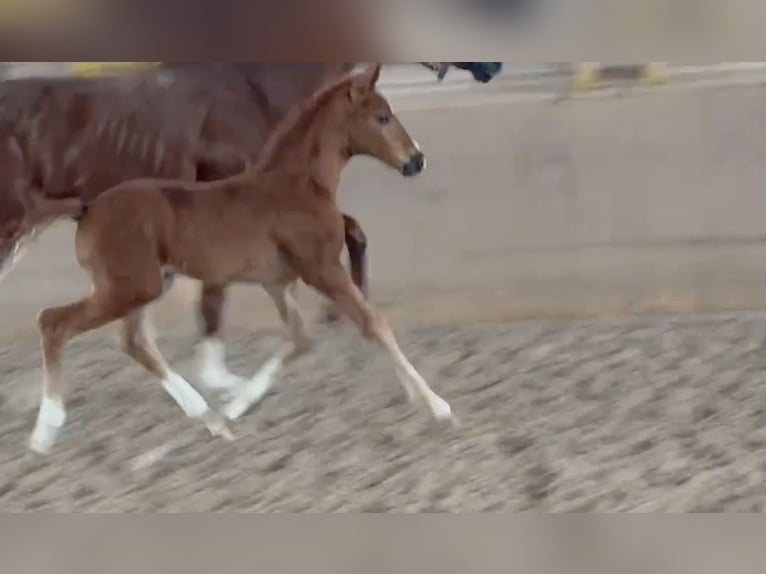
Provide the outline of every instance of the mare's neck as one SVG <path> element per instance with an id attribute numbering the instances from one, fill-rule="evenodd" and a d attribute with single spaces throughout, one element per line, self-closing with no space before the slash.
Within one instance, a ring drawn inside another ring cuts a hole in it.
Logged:
<path id="1" fill-rule="evenodd" d="M 232 64 L 233 68 L 243 77 L 253 94 L 253 100 L 266 114 L 272 129 L 281 121 L 291 108 L 312 95 L 323 85 L 335 81 L 352 70 L 357 62 L 301 62 L 289 63 L 248 62 Z"/>

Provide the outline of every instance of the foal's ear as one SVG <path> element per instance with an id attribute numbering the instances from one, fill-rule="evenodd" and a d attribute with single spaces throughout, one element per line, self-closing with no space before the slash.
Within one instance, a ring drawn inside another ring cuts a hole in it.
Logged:
<path id="1" fill-rule="evenodd" d="M 381 69 L 381 64 L 377 62 L 372 68 L 369 73 L 368 79 L 369 81 L 369 88 L 371 92 L 375 87 L 380 77 Z"/>
<path id="2" fill-rule="evenodd" d="M 381 64 L 377 64 L 368 70 L 355 74 L 351 84 L 350 93 L 352 101 L 357 101 L 374 90 L 380 76 Z"/>

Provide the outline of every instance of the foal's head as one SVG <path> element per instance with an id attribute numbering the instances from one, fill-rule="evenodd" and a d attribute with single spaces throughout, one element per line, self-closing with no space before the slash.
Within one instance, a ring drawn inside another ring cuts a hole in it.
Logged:
<path id="1" fill-rule="evenodd" d="M 367 155 L 378 159 L 409 177 L 420 173 L 424 170 L 426 163 L 425 157 L 418 145 L 410 136 L 385 99 L 376 89 L 381 67 L 377 65 L 368 71 L 354 75 L 348 84 L 347 96 L 351 105 L 346 121 L 349 139 L 348 148 L 351 155 Z"/>

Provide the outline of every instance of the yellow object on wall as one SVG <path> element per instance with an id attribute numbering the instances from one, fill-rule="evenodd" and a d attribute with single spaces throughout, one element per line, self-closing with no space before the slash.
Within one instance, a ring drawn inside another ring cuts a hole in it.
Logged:
<path id="1" fill-rule="evenodd" d="M 73 74 L 82 77 L 91 77 L 114 74 L 142 69 L 150 67 L 158 64 L 161 62 L 69 62 L 69 66 Z"/>
<path id="2" fill-rule="evenodd" d="M 610 68 L 632 68 L 635 75 L 636 80 L 642 83 L 652 85 L 665 83 L 668 78 L 668 74 L 666 66 L 661 62 L 654 62 L 631 65 L 621 65 L 609 64 L 601 62 L 578 62 L 575 67 L 576 68 L 574 81 L 575 90 L 588 90 L 600 87 L 607 83 L 604 72 Z"/>

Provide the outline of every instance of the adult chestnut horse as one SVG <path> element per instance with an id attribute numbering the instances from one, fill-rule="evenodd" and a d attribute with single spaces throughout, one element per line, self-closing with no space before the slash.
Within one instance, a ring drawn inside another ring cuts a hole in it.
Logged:
<path id="1" fill-rule="evenodd" d="M 214 435 L 232 438 L 222 416 L 211 410 L 204 398 L 165 362 L 147 328 L 144 308 L 163 295 L 167 274 L 177 272 L 195 278 L 209 288 L 220 289 L 237 282 L 261 284 L 268 292 L 288 330 L 291 340 L 224 409 L 224 416 L 234 420 L 265 394 L 281 366 L 306 352 L 310 344 L 293 291 L 299 279 L 329 299 L 354 322 L 364 337 L 377 344 L 389 355 L 410 398 L 424 401 L 436 419 L 451 419 L 451 407 L 431 389 L 403 354 L 384 318 L 374 310 L 343 268 L 339 258 L 344 242 L 344 219 L 336 201 L 342 170 L 355 155 L 372 156 L 407 177 L 419 174 L 425 168 L 425 157 L 375 88 L 381 67 L 375 66 L 372 70 L 343 78 L 325 87 L 291 112 L 271 137 L 259 161 L 235 176 L 210 183 L 152 179 L 127 181 L 97 196 L 79 218 L 75 244 L 78 261 L 92 279 L 93 293 L 78 302 L 41 311 L 39 318 L 44 359 L 43 397 L 30 447 L 42 455 L 50 450 L 66 419 L 64 395 L 61 385 L 61 356 L 64 345 L 76 336 L 119 319 L 123 324 L 123 349 L 156 378 L 189 417 L 201 419 Z"/>
<path id="2" fill-rule="evenodd" d="M 114 77 L 82 79 L 74 78 L 35 78 L 0 82 L 0 276 L 17 260 L 25 243 L 58 216 L 69 212 L 72 200 L 92 199 L 106 189 L 126 180 L 144 176 L 209 181 L 235 174 L 258 158 L 268 135 L 292 105 L 309 96 L 321 84 L 339 77 L 353 68 L 354 63 L 303 63 L 285 64 L 263 63 L 164 64 L 142 71 Z M 225 290 L 207 285 L 200 297 L 202 382 L 209 387 L 229 387 L 241 382 L 225 368 L 223 347 L 219 337 Z M 365 292 L 366 239 L 360 226 L 349 216 L 344 216 L 346 242 L 354 281 Z M 453 64 L 471 71 L 477 81 L 487 82 L 500 71 L 500 63 L 465 62 Z M 444 74 L 450 63 L 422 63 Z"/>

